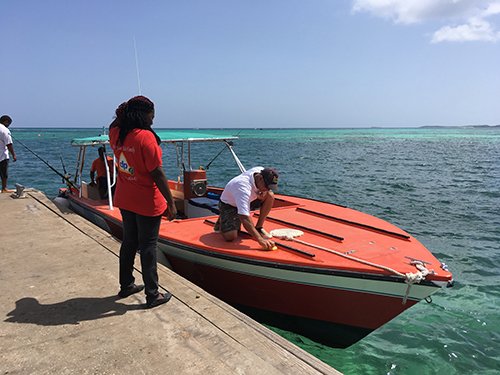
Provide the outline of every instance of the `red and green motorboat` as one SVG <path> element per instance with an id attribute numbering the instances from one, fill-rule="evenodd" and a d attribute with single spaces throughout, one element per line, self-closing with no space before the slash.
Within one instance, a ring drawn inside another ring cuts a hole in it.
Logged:
<path id="1" fill-rule="evenodd" d="M 283 230 L 290 234 L 275 239 L 278 250 L 263 251 L 257 242 L 243 232 L 238 242 L 228 243 L 212 229 L 218 214 L 218 199 L 223 189 L 208 185 L 206 170 L 190 168 L 192 145 L 203 142 L 219 142 L 228 147 L 241 171 L 245 169 L 234 152 L 232 141 L 237 137 L 175 131 L 158 131 L 163 144 L 175 146 L 182 172 L 176 180 L 169 181 L 180 217 L 173 221 L 163 220 L 160 230 L 159 249 L 165 264 L 177 273 L 219 298 L 263 322 L 298 333 L 318 342 L 334 347 L 348 347 L 422 300 L 430 301 L 431 295 L 443 287 L 452 286 L 452 275 L 445 266 L 415 238 L 403 230 L 381 219 L 343 206 L 302 197 L 276 194 L 275 204 L 266 222 L 266 231 Z M 97 137 L 74 139 L 71 144 L 79 149 L 77 171 L 72 183 L 64 192 L 73 210 L 120 239 L 122 230 L 120 210 L 114 208 L 112 198 L 101 200 L 96 191 L 82 180 L 86 151 L 90 147 L 109 144 L 107 135 Z M 110 190 L 114 182 L 114 171 L 107 171 Z M 258 215 L 257 211 L 252 213 L 254 218 Z"/>

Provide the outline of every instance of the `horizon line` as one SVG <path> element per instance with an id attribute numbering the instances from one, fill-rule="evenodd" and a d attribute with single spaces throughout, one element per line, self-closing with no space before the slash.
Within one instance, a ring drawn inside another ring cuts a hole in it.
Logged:
<path id="1" fill-rule="evenodd" d="M 493 128 L 500 127 L 500 123 L 496 125 L 478 124 L 472 125 L 432 125 L 410 126 L 362 126 L 358 127 L 352 126 L 343 126 L 339 127 L 335 126 L 329 127 L 302 127 L 298 126 L 284 127 L 254 127 L 250 126 L 246 127 L 165 127 L 155 126 L 154 129 L 163 130 L 217 130 L 236 129 L 259 130 L 279 130 L 296 129 L 305 130 L 310 129 L 312 130 L 329 129 L 404 129 L 435 128 Z M 103 127 L 99 126 L 15 126 L 9 130 L 22 129 L 99 129 L 108 128 L 107 126 Z"/>

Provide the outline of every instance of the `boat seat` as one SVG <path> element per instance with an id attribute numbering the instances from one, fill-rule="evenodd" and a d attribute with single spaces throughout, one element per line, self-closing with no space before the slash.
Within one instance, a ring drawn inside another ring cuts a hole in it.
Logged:
<path id="1" fill-rule="evenodd" d="M 82 197 L 89 199 L 96 200 L 101 200 L 97 186 L 88 184 L 86 182 L 82 181 L 81 185 Z"/>
<path id="2" fill-rule="evenodd" d="M 199 217 L 211 216 L 219 214 L 219 210 L 218 206 L 219 200 L 213 199 L 206 197 L 196 197 L 185 201 L 185 213 L 188 218 Z"/>

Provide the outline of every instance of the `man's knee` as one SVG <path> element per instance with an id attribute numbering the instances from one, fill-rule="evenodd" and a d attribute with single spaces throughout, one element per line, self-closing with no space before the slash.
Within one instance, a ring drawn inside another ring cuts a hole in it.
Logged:
<path id="1" fill-rule="evenodd" d="M 238 232 L 235 230 L 227 232 L 221 234 L 226 241 L 230 242 L 234 241 L 237 237 L 238 236 Z"/>

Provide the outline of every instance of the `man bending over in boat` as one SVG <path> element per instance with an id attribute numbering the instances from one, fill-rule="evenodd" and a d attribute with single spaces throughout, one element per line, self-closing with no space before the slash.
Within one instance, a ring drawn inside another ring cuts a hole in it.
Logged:
<path id="1" fill-rule="evenodd" d="M 255 167 L 231 179 L 226 186 L 221 196 L 219 205 L 220 211 L 220 216 L 214 228 L 215 232 L 220 232 L 226 241 L 233 241 L 237 238 L 239 229 L 242 223 L 247 232 L 258 242 L 263 249 L 270 250 L 275 246 L 274 242 L 270 240 L 271 236 L 263 229 L 263 225 L 274 203 L 274 195 L 273 191 L 277 191 L 278 178 L 278 174 L 276 170 L 272 168 Z M 255 225 L 250 217 L 250 211 L 259 207 L 260 205 L 260 214 Z"/>
<path id="2" fill-rule="evenodd" d="M 104 163 L 105 153 L 105 148 L 101 146 L 98 150 L 99 157 L 92 162 L 90 173 L 91 183 L 89 183 L 93 186 L 97 184 L 99 192 L 100 198 L 103 199 L 107 197 L 108 193 L 108 189 L 106 172 L 106 168 Z M 112 178 L 114 172 L 113 161 L 112 157 L 107 156 L 108 167 L 110 172 L 110 177 Z"/>

